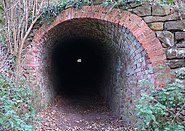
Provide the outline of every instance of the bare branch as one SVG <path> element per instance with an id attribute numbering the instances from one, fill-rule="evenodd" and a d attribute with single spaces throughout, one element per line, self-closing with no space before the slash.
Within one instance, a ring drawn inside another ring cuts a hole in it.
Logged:
<path id="1" fill-rule="evenodd" d="M 44 1 L 45 0 L 3 0 L 4 17 L 3 21 L 4 25 L 3 29 L 5 40 L 6 38 L 7 43 L 6 43 L 8 48 L 11 52 L 13 54 L 16 56 L 17 66 L 18 68 L 17 72 L 19 70 L 21 62 L 22 54 L 26 40 L 30 33 L 33 27 L 40 16 L 40 12 L 42 8 Z M 31 23 L 31 24 L 29 23 L 30 21 Z M 32 12 L 31 14 L 29 13 Z"/>

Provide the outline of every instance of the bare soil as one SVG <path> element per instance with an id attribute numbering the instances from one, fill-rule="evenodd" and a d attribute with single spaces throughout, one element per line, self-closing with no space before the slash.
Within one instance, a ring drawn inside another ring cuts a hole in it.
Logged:
<path id="1" fill-rule="evenodd" d="M 36 130 L 43 131 L 106 131 L 129 130 L 128 128 L 124 127 L 124 123 L 117 117 L 114 115 L 104 100 L 98 96 L 92 96 L 65 97 L 57 96 L 51 105 L 45 109 L 41 110 L 38 114 L 41 118 L 41 128 Z"/>

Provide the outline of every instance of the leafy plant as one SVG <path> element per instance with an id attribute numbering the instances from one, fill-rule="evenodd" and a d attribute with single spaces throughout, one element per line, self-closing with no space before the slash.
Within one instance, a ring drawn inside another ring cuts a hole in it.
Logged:
<path id="1" fill-rule="evenodd" d="M 71 7 L 76 8 L 80 8 L 86 3 L 90 4 L 91 2 L 87 0 L 59 0 L 58 3 L 51 3 L 48 5 L 43 6 L 41 12 L 41 20 L 49 22 L 48 23 L 49 25 L 51 21 L 49 20 L 54 17 L 55 17 L 62 11 L 66 9 Z"/>
<path id="2" fill-rule="evenodd" d="M 157 89 L 151 89 L 151 93 L 142 93 L 140 98 L 136 101 L 136 107 L 137 111 L 138 111 L 136 115 L 140 118 L 140 121 L 138 121 L 137 126 L 138 130 L 142 130 L 142 129 L 150 131 L 154 130 L 155 131 L 181 131 L 185 130 L 185 118 L 184 120 L 185 114 L 185 90 L 184 86 L 177 83 L 173 83 L 166 86 L 159 90 Z"/>
<path id="3" fill-rule="evenodd" d="M 31 92 L 29 86 L 25 84 L 25 79 L 21 79 L 19 82 L 15 82 L 2 75 L 0 75 L 0 130 L 12 130 L 27 131 L 31 131 L 35 128 L 32 126 L 33 122 L 37 122 L 37 120 L 35 116 L 35 112 L 32 106 L 31 101 Z"/>

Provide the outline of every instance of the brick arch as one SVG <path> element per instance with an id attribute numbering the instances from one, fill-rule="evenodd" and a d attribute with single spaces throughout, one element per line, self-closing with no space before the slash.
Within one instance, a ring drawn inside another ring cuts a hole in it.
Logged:
<path id="1" fill-rule="evenodd" d="M 166 66 L 166 56 L 164 51 L 160 42 L 153 31 L 151 30 L 141 17 L 138 16 L 127 11 L 121 11 L 117 9 L 110 10 L 109 8 L 103 7 L 99 5 L 95 6 L 84 6 L 80 9 L 70 8 L 61 12 L 54 21 L 50 24 L 49 25 L 45 23 L 36 33 L 33 39 L 33 44 L 38 44 L 44 39 L 42 39 L 45 34 L 50 30 L 59 24 L 66 21 L 78 18 L 78 19 L 87 18 L 97 19 L 111 22 L 112 23 L 117 24 L 126 28 L 131 32 L 136 39 L 146 51 L 152 66 L 156 70 L 153 72 L 157 72 L 161 70 L 165 70 L 165 71 L 162 75 L 168 76 L 170 68 Z M 157 86 L 164 85 L 164 81 L 160 78 L 156 77 L 156 81 L 155 81 Z M 155 68 L 158 64 L 162 65 L 165 68 Z"/>
<path id="2" fill-rule="evenodd" d="M 109 8 L 104 7 L 100 6 L 83 6 L 82 9 L 78 9 L 70 8 L 61 12 L 54 21 L 50 24 L 49 25 L 45 23 L 42 27 L 37 30 L 32 42 L 32 47 L 28 56 L 28 61 L 27 66 L 32 68 L 31 69 L 36 74 L 32 73 L 35 77 L 36 85 L 39 84 L 36 82 L 43 81 L 36 78 L 40 70 L 36 69 L 42 64 L 36 62 L 38 57 L 35 55 L 40 53 L 40 47 L 41 43 L 47 43 L 47 38 L 50 32 L 51 32 L 56 29 L 56 27 L 61 26 L 61 27 L 61 28 L 67 28 L 68 24 L 72 21 L 79 20 L 84 20 L 88 19 L 93 20 L 98 20 L 103 22 L 107 22 L 120 27 L 121 29 L 125 29 L 134 37 L 129 39 L 134 39 L 134 41 L 138 47 L 138 45 L 142 47 L 140 51 L 140 54 L 142 50 L 143 51 L 145 56 L 143 56 L 145 59 L 146 66 L 153 69 L 150 76 L 148 76 L 148 79 L 152 79 L 153 82 L 154 80 L 154 86 L 156 87 L 160 87 L 165 84 L 163 77 L 166 76 L 170 75 L 169 72 L 170 71 L 169 67 L 165 64 L 166 62 L 166 57 L 160 42 L 156 37 L 154 32 L 149 28 L 142 18 L 138 17 L 138 16 L 127 11 L 122 11 L 121 13 L 119 9 L 114 9 L 110 11 Z M 122 107 L 129 109 L 118 112 L 121 114 L 128 114 L 128 112 L 127 111 L 131 110 L 134 112 L 134 108 L 127 108 L 132 104 L 128 104 L 127 107 Z M 135 83 L 135 79 L 131 79 L 131 83 L 128 82 L 127 84 L 131 84 L 133 87 Z M 129 94 L 123 99 L 133 100 L 136 98 L 130 98 Z M 161 76 L 155 76 L 155 73 L 160 72 L 162 70 L 164 71 L 159 75 Z M 43 89 L 39 89 L 44 95 L 47 94 Z M 161 68 L 155 67 L 159 64 L 163 66 L 163 68 Z M 141 90 L 140 88 L 135 90 L 135 94 L 139 95 L 137 90 Z M 140 73 L 137 73 L 137 77 L 139 77 Z M 42 95 L 40 99 L 44 99 Z M 119 106 L 114 110 L 118 110 Z M 61 22 L 64 26 L 62 27 L 61 24 Z M 115 106 L 113 102 L 113 107 Z M 116 103 L 117 105 L 122 106 L 120 105 Z M 127 48 L 126 46 L 123 48 Z M 129 116 L 124 115 L 127 117 Z M 138 80 L 137 78 L 136 81 Z M 42 86 L 44 85 L 39 85 Z"/>

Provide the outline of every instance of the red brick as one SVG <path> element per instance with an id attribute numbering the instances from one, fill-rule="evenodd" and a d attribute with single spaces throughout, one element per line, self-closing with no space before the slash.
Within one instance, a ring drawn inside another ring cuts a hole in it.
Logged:
<path id="1" fill-rule="evenodd" d="M 74 17 L 75 9 L 73 8 L 71 8 L 70 19 L 73 19 Z"/>
<path id="2" fill-rule="evenodd" d="M 107 21 L 111 21 L 111 16 L 108 12 L 108 14 L 106 14 L 103 20 Z"/>
<path id="3" fill-rule="evenodd" d="M 92 12 L 94 12 L 94 16 L 93 14 L 92 18 L 97 18 L 98 15 L 99 17 L 100 11 L 101 6 L 100 5 L 96 5 L 98 6 L 94 6 L 92 9 Z"/>
<path id="4" fill-rule="evenodd" d="M 160 45 L 153 43 L 155 44 L 152 44 L 144 45 L 145 49 L 147 50 L 148 54 L 151 52 L 158 50 L 162 49 L 161 48 Z"/>
<path id="5" fill-rule="evenodd" d="M 139 26 L 138 27 L 142 28 L 147 29 L 148 25 L 146 24 L 144 20 L 140 20 L 142 21 L 138 21 L 135 23 Z"/>
<path id="6" fill-rule="evenodd" d="M 120 10 L 116 9 L 115 8 L 115 12 L 113 17 L 112 18 L 112 22 L 116 24 L 119 24 L 120 20 L 120 16 L 122 13 Z"/>
<path id="7" fill-rule="evenodd" d="M 93 17 L 95 14 L 94 10 L 93 12 L 93 7 L 91 6 L 89 6 L 90 8 L 88 12 L 88 15 L 86 15 L 90 17 L 88 18 L 93 18 Z"/>
<path id="8" fill-rule="evenodd" d="M 76 10 L 77 14 L 77 18 L 80 18 L 82 14 L 81 9 L 78 9 Z M 85 10 L 85 12 L 86 12 L 86 11 Z"/>
<path id="9" fill-rule="evenodd" d="M 78 15 L 78 9 L 74 8 L 73 9 L 72 14 L 73 12 L 72 18 L 74 19 L 75 18 L 79 18 Z"/>
<path id="10" fill-rule="evenodd" d="M 66 14 L 66 20 L 68 20 L 72 19 L 73 15 L 73 11 L 72 13 L 73 9 L 71 8 L 70 8 L 65 11 L 67 11 Z"/>
<path id="11" fill-rule="evenodd" d="M 149 39 L 145 39 L 143 38 L 140 40 L 139 41 L 143 47 L 145 49 L 149 48 L 153 45 L 151 44 Z M 141 40 L 142 40 L 142 41 L 141 42 Z M 147 49 L 147 51 L 148 51 L 148 50 Z"/>
<path id="12" fill-rule="evenodd" d="M 82 18 L 82 14 L 84 19 L 85 18 L 90 18 L 89 13 L 90 8 L 85 8 L 82 12 L 81 10 L 81 14 L 79 18 Z"/>
<path id="13" fill-rule="evenodd" d="M 136 24 L 131 21 L 127 21 L 124 23 L 125 27 L 126 27 L 130 30 L 135 26 L 135 25 Z"/>
<path id="14" fill-rule="evenodd" d="M 133 35 L 136 37 L 139 37 L 137 36 L 141 34 L 142 31 L 142 33 L 146 31 L 147 27 L 147 25 L 146 24 L 142 24 L 142 26 L 138 26 L 138 24 L 136 25 L 139 27 L 138 30 L 133 31 Z M 141 21 L 141 23 L 142 23 L 142 22 Z M 143 35 L 144 35 L 144 34 L 143 33 Z"/>
<path id="15" fill-rule="evenodd" d="M 117 20 L 117 23 L 115 24 L 117 24 L 119 20 L 118 20 L 117 16 L 119 15 L 121 11 L 117 9 L 113 9 L 112 12 L 113 10 L 111 22 L 115 23 Z"/>
<path id="16" fill-rule="evenodd" d="M 158 61 L 152 62 L 152 66 L 155 67 L 161 65 L 165 65 L 166 62 L 163 60 L 162 61 Z"/>
<path id="17" fill-rule="evenodd" d="M 104 20 L 105 17 L 109 9 L 106 7 L 104 7 L 100 9 L 101 16 L 100 19 Z"/>
<path id="18" fill-rule="evenodd" d="M 163 55 L 156 56 L 154 57 L 150 57 L 150 59 L 152 63 L 158 61 L 162 61 L 166 59 L 166 57 L 163 53 Z"/>
<path id="19" fill-rule="evenodd" d="M 130 30 L 132 33 L 140 28 L 135 24 Z"/>
<path id="20" fill-rule="evenodd" d="M 121 19 L 123 14 L 127 12 L 126 11 L 122 11 L 124 12 L 120 12 L 117 16 L 118 22 L 119 23 Z"/>
<path id="21" fill-rule="evenodd" d="M 96 13 L 94 16 L 95 19 L 100 19 L 102 14 L 100 13 Z"/>
<path id="22" fill-rule="evenodd" d="M 154 32 L 147 26 L 146 28 L 145 26 L 145 31 L 143 31 L 143 34 L 146 36 L 151 35 L 151 34 L 155 36 L 156 36 Z"/>
<path id="23" fill-rule="evenodd" d="M 156 37 L 154 34 L 151 34 L 146 37 L 141 37 L 143 38 L 139 40 L 139 41 L 144 48 L 146 46 L 151 44 L 149 43 L 154 40 Z"/>
<path id="24" fill-rule="evenodd" d="M 163 74 L 167 72 L 167 68 L 165 67 L 162 68 L 157 66 L 153 68 L 153 72 L 156 73 L 156 74 L 158 77 L 163 75 L 161 74 Z"/>
<path id="25" fill-rule="evenodd" d="M 65 20 L 66 12 L 64 11 L 63 10 L 60 14 L 60 22 L 63 22 Z"/>
<path id="26" fill-rule="evenodd" d="M 41 43 L 45 41 L 43 40 L 45 39 L 41 38 L 39 39 L 39 43 Z"/>
<path id="27" fill-rule="evenodd" d="M 33 47 L 32 50 L 32 52 L 36 54 L 36 52 L 37 54 L 39 50 L 38 49 Z"/>
<path id="28" fill-rule="evenodd" d="M 44 35 L 45 34 L 45 30 L 42 29 L 44 28 L 39 28 L 36 32 L 35 36 L 40 37 Z"/>
<path id="29" fill-rule="evenodd" d="M 52 25 L 55 26 L 59 24 L 60 23 L 60 19 L 58 18 L 57 17 L 54 21 L 53 23 L 52 21 Z"/>
<path id="30" fill-rule="evenodd" d="M 128 21 L 131 14 L 130 12 L 123 11 L 123 12 L 120 17 L 120 22 L 119 23 L 121 26 L 124 25 L 125 22 Z"/>
<path id="31" fill-rule="evenodd" d="M 82 7 L 81 12 L 81 14 L 80 18 L 86 18 L 87 17 L 86 8 Z"/>
<path id="32" fill-rule="evenodd" d="M 39 32 L 35 34 L 33 39 L 38 40 L 42 37 L 39 33 Z"/>
<path id="33" fill-rule="evenodd" d="M 138 15 L 132 14 L 130 16 L 130 20 L 136 23 L 137 22 L 142 20 L 142 18 L 137 16 Z"/>
<path id="34" fill-rule="evenodd" d="M 166 84 L 170 83 L 175 77 L 173 74 L 170 74 L 170 69 L 168 68 L 164 68 L 166 69 L 161 70 L 158 72 L 156 72 L 156 79 L 163 79 Z"/>
<path id="35" fill-rule="evenodd" d="M 162 48 L 161 49 L 152 51 L 148 53 L 148 56 L 151 57 L 164 54 L 164 52 Z"/>
<path id="36" fill-rule="evenodd" d="M 148 43 L 149 46 L 146 47 L 146 49 L 148 52 L 152 52 L 158 50 L 163 49 L 161 45 L 161 44 L 158 43 L 159 40 L 157 38 Z"/>
<path id="37" fill-rule="evenodd" d="M 38 40 L 34 37 L 32 41 L 32 44 L 34 45 L 37 44 L 35 45 L 39 44 L 39 40 Z"/>
<path id="38" fill-rule="evenodd" d="M 48 26 L 49 25 L 45 22 L 40 28 L 44 31 L 42 32 L 47 32 Z"/>
<path id="39" fill-rule="evenodd" d="M 69 20 L 68 19 L 69 14 L 70 12 L 69 13 L 70 8 L 66 10 L 65 11 L 65 21 Z"/>
<path id="40" fill-rule="evenodd" d="M 118 24 L 119 24 L 120 20 L 120 15 L 123 13 L 118 10 L 117 13 L 118 14 L 115 14 L 114 18 L 112 20 L 113 23 Z"/>
<path id="41" fill-rule="evenodd" d="M 114 21 L 116 16 L 120 13 L 118 9 L 112 9 L 112 10 L 107 12 L 107 14 L 104 19 L 104 20 L 109 21 L 113 23 L 115 23 L 112 21 Z"/>
<path id="42" fill-rule="evenodd" d="M 166 86 L 166 83 L 163 78 L 156 78 L 154 85 L 154 87 L 157 89 L 161 89 L 165 84 Z"/>

